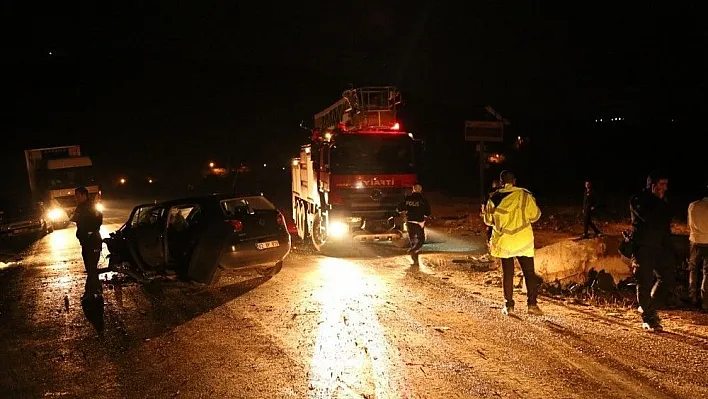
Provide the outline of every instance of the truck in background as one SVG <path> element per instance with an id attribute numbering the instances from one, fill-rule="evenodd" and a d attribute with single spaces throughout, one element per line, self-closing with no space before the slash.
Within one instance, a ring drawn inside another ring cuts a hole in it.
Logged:
<path id="1" fill-rule="evenodd" d="M 75 189 L 82 186 L 87 188 L 98 209 L 102 211 L 101 191 L 93 173 L 93 164 L 91 158 L 87 156 L 82 156 L 79 145 L 65 146 L 25 150 L 25 158 L 31 191 L 34 201 L 42 203 L 47 211 L 47 216 L 55 229 L 64 228 L 68 225 L 77 205 L 74 193 Z"/>
<path id="2" fill-rule="evenodd" d="M 300 239 L 311 241 L 317 250 L 334 242 L 391 241 L 403 238 L 405 233 L 405 222 L 395 209 L 418 179 L 417 171 L 422 162 L 423 142 L 415 139 L 412 133 L 405 132 L 397 118 L 397 108 L 401 102 L 400 92 L 393 86 L 363 87 L 344 91 L 341 99 L 315 116 L 315 123 L 310 142 L 301 147 L 299 157 L 292 160 L 292 199 L 293 215 Z"/>

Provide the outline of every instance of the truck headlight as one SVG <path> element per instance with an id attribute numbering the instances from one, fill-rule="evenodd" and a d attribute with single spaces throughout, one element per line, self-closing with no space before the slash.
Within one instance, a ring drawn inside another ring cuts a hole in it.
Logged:
<path id="1" fill-rule="evenodd" d="M 52 209 L 47 213 L 47 217 L 52 221 L 56 221 L 63 217 L 66 214 L 60 209 Z"/>
<path id="2" fill-rule="evenodd" d="M 104 207 L 102 203 L 96 203 L 95 205 L 95 209 L 99 212 L 103 212 L 104 211 Z"/>
<path id="3" fill-rule="evenodd" d="M 329 223 L 329 236 L 334 238 L 341 237 L 348 233 L 350 227 L 346 224 L 338 221 L 334 221 Z"/>

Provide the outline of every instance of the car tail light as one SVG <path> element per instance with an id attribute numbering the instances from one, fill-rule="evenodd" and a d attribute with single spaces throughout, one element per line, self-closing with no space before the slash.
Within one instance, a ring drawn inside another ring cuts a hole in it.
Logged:
<path id="1" fill-rule="evenodd" d="M 227 222 L 231 224 L 233 227 L 235 232 L 239 232 L 242 231 L 243 227 L 243 222 L 237 219 L 232 219 L 234 220 L 227 220 Z"/>
<path id="2" fill-rule="evenodd" d="M 282 226 L 286 226 L 286 223 L 285 218 L 282 213 L 283 212 L 278 212 L 277 220 L 278 224 Z"/>

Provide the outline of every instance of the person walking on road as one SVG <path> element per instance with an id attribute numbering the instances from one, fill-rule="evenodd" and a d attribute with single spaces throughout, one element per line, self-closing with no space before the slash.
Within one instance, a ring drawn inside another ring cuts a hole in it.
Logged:
<path id="1" fill-rule="evenodd" d="M 501 184 L 499 180 L 493 180 L 492 183 L 492 189 L 485 200 L 485 205 L 487 201 L 488 202 L 491 197 L 501 186 Z M 487 245 L 488 247 L 492 236 L 493 228 L 492 226 L 487 226 Z"/>
<path id="2" fill-rule="evenodd" d="M 490 244 L 490 255 L 501 259 L 503 278 L 503 287 L 505 302 L 502 313 L 507 315 L 513 312 L 515 303 L 513 299 L 514 259 L 517 259 L 523 273 L 527 289 L 527 307 L 530 314 L 541 315 L 542 312 L 537 303 L 539 284 L 539 277 L 535 274 L 534 257 L 534 237 L 532 224 L 540 218 L 541 212 L 532 194 L 527 190 L 516 186 L 516 180 L 514 174 L 509 171 L 503 171 L 500 176 L 502 187 L 493 194 L 486 205 L 482 205 L 482 216 L 485 224 L 494 228 Z"/>
<path id="3" fill-rule="evenodd" d="M 412 259 L 412 266 L 419 266 L 419 256 L 422 247 L 425 241 L 425 219 L 431 215 L 431 208 L 429 203 L 426 198 L 422 195 L 422 186 L 416 183 L 412 189 L 412 193 L 406 196 L 396 209 L 407 216 L 406 227 L 408 231 L 410 243 L 410 247 L 408 251 Z"/>
<path id="4" fill-rule="evenodd" d="M 88 191 L 85 187 L 80 187 L 75 190 L 75 196 L 78 203 L 76 210 L 71 219 L 77 226 L 76 236 L 79 241 L 82 248 L 82 256 L 87 276 L 84 295 L 81 300 L 85 302 L 94 301 L 103 303 L 102 288 L 98 276 L 98 264 L 102 248 L 102 239 L 99 231 L 103 220 L 103 216 L 101 212 L 97 210 L 94 202 L 90 199 Z"/>
<path id="5" fill-rule="evenodd" d="M 669 179 L 664 174 L 652 174 L 650 187 L 630 198 L 630 212 L 632 229 L 631 238 L 634 244 L 633 260 L 635 265 L 635 276 L 637 280 L 637 299 L 641 309 L 643 328 L 652 331 L 662 330 L 656 306 L 668 300 L 669 293 L 673 288 L 675 280 L 674 259 L 671 238 L 671 229 L 672 213 L 669 205 L 665 200 Z M 654 283 L 655 273 L 658 278 Z"/>
<path id="6" fill-rule="evenodd" d="M 602 235 L 600 230 L 596 226 L 593 222 L 592 218 L 598 204 L 598 201 L 594 190 L 590 181 L 585 181 L 585 191 L 583 203 L 583 223 L 584 229 L 582 238 L 588 238 L 588 231 L 591 227 L 594 232 L 596 238 Z"/>
<path id="7" fill-rule="evenodd" d="M 690 246 L 689 267 L 690 271 L 689 278 L 689 289 L 691 298 L 695 305 L 703 310 L 708 312 L 708 195 L 702 199 L 691 203 L 688 208 L 688 225 L 690 232 L 689 236 Z"/>

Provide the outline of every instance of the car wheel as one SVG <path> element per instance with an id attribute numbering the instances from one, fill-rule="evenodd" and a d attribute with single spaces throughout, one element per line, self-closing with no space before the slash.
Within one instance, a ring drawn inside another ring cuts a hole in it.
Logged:
<path id="1" fill-rule="evenodd" d="M 276 275 L 277 274 L 281 271 L 283 265 L 283 261 L 278 261 L 273 267 L 257 268 L 256 270 L 260 275 L 265 276 L 271 277 Z"/>

